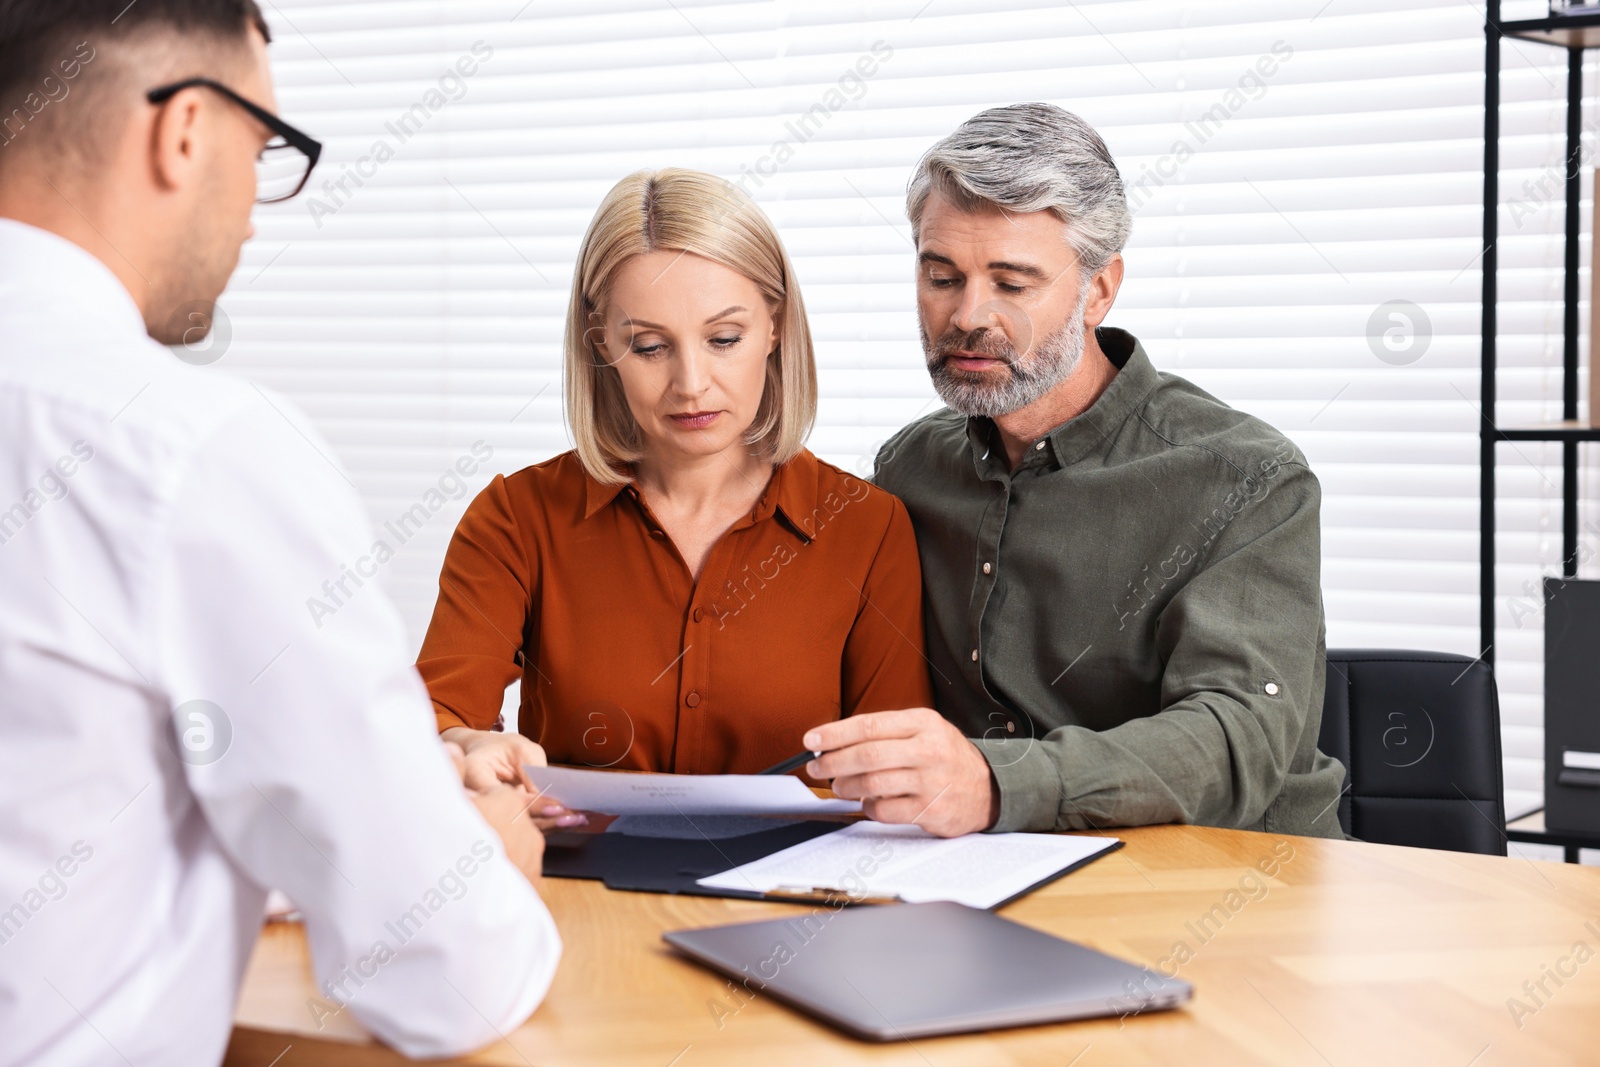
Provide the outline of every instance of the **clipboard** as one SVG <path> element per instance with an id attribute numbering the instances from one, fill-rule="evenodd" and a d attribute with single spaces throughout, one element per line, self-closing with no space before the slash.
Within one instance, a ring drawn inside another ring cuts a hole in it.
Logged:
<path id="1" fill-rule="evenodd" d="M 827 903 L 952 902 L 983 910 L 996 910 L 1119 848 L 1121 840 L 1104 836 L 1028 833 L 977 833 L 942 839 L 913 826 L 859 821 L 836 833 L 796 844 L 785 851 L 700 880 L 700 886 L 717 889 L 746 889 L 764 894 L 766 899 Z"/>

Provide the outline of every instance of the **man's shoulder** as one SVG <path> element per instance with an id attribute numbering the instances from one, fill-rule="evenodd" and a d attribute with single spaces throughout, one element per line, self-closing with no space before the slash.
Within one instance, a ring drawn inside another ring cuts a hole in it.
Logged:
<path id="1" fill-rule="evenodd" d="M 14 392 L 27 406 L 49 408 L 58 425 L 77 424 L 96 437 L 117 437 L 123 444 L 143 444 L 167 453 L 202 446 L 205 440 L 236 421 L 252 404 L 273 404 L 270 392 L 218 367 L 188 364 L 159 343 L 144 338 L 103 344 L 93 335 L 65 340 L 61 349 L 30 361 L 22 352 L 0 380 L 0 387 Z M 275 401 L 280 410 L 288 411 L 285 401 Z"/>
<path id="2" fill-rule="evenodd" d="M 1229 405 L 1183 377 L 1167 372 L 1160 372 L 1158 386 L 1150 392 L 1136 414 L 1140 425 L 1167 447 L 1188 450 L 1197 458 L 1222 466 L 1241 476 L 1259 474 L 1265 467 L 1286 466 L 1309 467 L 1302 452 L 1289 437 L 1264 420 Z"/>
<path id="3" fill-rule="evenodd" d="M 895 433 L 884 445 L 879 454 L 880 460 L 896 446 L 916 447 L 961 446 L 967 441 L 968 417 L 948 407 L 942 407 L 933 413 L 916 419 Z"/>
<path id="4" fill-rule="evenodd" d="M 148 392 L 129 403 L 125 417 L 134 415 L 134 426 L 148 434 L 167 433 L 179 447 L 205 448 L 208 442 L 254 415 L 271 417 L 251 420 L 268 426 L 286 441 L 291 430 L 302 437 L 311 432 L 311 423 L 298 406 L 275 391 L 232 373 L 182 364 L 166 367 L 152 380 Z"/>
<path id="5" fill-rule="evenodd" d="M 915 475 L 924 474 L 946 463 L 958 462 L 969 451 L 968 418 L 947 406 L 933 413 L 915 420 L 891 436 L 880 448 L 876 456 L 874 482 L 888 492 L 904 497 L 915 481 Z"/>

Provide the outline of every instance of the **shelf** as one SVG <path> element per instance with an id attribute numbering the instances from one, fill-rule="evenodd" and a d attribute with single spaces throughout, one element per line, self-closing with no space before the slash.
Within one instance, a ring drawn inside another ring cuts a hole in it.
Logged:
<path id="1" fill-rule="evenodd" d="M 1503 426 L 1484 432 L 1498 440 L 1521 441 L 1576 442 L 1600 442 L 1600 427 L 1583 420 L 1565 420 L 1554 422 L 1513 426 Z"/>
<path id="2" fill-rule="evenodd" d="M 1496 472 L 1505 450 L 1497 448 L 1500 443 L 1531 442 L 1560 443 L 1562 559 L 1578 559 L 1580 491 L 1579 444 L 1600 442 L 1600 402 L 1591 413 L 1593 421 L 1570 420 L 1505 426 L 1497 409 L 1497 343 L 1494 313 L 1500 298 L 1497 260 L 1487 251 L 1481 275 L 1485 330 L 1481 337 L 1484 403 L 1479 424 L 1480 470 L 1478 621 L 1485 659 L 1492 666 L 1497 635 L 1496 598 Z M 1483 240 L 1486 251 L 1496 248 L 1500 240 L 1497 204 L 1493 196 L 1501 172 L 1502 96 L 1501 76 L 1507 57 L 1501 43 L 1507 38 L 1563 48 L 1566 54 L 1565 160 L 1582 161 L 1584 67 L 1588 48 L 1600 48 L 1600 9 L 1526 20 L 1503 20 L 1500 0 L 1486 3 L 1483 168 L 1485 189 L 1491 194 L 1484 205 Z M 1561 411 L 1577 415 L 1580 360 L 1581 181 L 1579 172 L 1566 172 L 1564 224 Z M 1575 858 L 1575 848 L 1567 846 L 1568 859 Z"/>
<path id="3" fill-rule="evenodd" d="M 1522 818 L 1508 822 L 1506 830 L 1507 839 L 1514 842 L 1558 846 L 1564 849 L 1566 863 L 1579 863 L 1578 850 L 1582 848 L 1600 849 L 1600 831 L 1567 831 L 1547 829 L 1544 824 L 1543 808 Z"/>
<path id="4" fill-rule="evenodd" d="M 1502 36 L 1567 48 L 1583 48 L 1600 47 L 1600 12 L 1540 19 L 1500 22 Z"/>

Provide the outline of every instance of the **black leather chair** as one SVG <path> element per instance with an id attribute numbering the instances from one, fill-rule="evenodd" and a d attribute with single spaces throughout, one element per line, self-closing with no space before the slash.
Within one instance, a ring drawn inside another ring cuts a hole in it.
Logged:
<path id="1" fill-rule="evenodd" d="M 1327 679 L 1319 748 L 1342 761 L 1347 770 L 1346 791 L 1340 801 L 1339 820 L 1346 833 L 1364 841 L 1499 855 L 1506 855 L 1498 699 L 1492 671 L 1483 661 L 1444 653 L 1381 650 L 1328 650 Z"/>

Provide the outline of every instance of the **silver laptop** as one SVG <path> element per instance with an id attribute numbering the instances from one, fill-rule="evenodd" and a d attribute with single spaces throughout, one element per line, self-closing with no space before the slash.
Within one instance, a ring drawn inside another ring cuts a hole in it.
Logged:
<path id="1" fill-rule="evenodd" d="M 836 908 L 820 906 L 775 920 L 664 933 L 662 937 L 679 951 L 742 984 L 754 995 L 769 995 L 864 1039 L 879 1041 L 1004 1028 L 1084 1018 L 1128 1015 L 1174 1007 L 1192 997 L 1192 986 L 980 910 L 943 902 Z"/>

